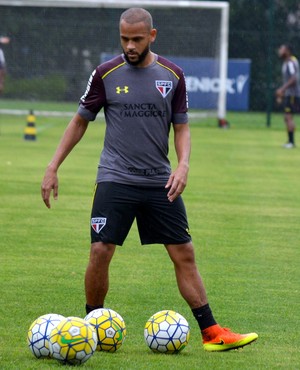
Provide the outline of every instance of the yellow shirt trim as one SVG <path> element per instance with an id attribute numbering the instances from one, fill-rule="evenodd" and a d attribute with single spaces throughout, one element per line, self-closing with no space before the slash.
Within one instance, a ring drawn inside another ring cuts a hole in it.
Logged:
<path id="1" fill-rule="evenodd" d="M 126 64 L 126 62 L 124 62 L 116 66 L 107 72 L 102 76 L 102 80 L 103 79 L 112 72 L 117 69 Z"/>
<path id="2" fill-rule="evenodd" d="M 158 63 L 159 65 L 173 73 L 175 77 L 179 80 L 180 78 L 172 69 L 168 67 L 157 61 L 156 60 L 157 65 Z"/>

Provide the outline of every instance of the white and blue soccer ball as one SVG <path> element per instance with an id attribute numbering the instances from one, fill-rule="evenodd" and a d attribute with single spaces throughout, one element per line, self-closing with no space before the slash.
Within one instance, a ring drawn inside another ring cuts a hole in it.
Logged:
<path id="1" fill-rule="evenodd" d="M 190 328 L 188 322 L 183 316 L 176 312 L 171 310 L 164 310 L 156 313 L 148 319 L 145 325 L 144 334 L 145 342 L 152 351 L 158 353 L 173 354 L 182 351 L 187 346 L 190 335 Z"/>
<path id="2" fill-rule="evenodd" d="M 53 313 L 49 313 L 51 314 L 46 314 L 39 317 L 30 325 L 27 336 L 27 340 L 28 346 L 33 355 L 38 358 L 42 358 L 51 357 L 51 352 L 49 342 L 49 337 L 51 332 L 65 317 L 61 315 Z"/>

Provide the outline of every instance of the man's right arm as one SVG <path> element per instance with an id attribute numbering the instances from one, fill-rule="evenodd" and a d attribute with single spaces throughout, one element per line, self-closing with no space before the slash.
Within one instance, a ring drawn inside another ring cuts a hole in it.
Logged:
<path id="1" fill-rule="evenodd" d="M 287 82 L 282 85 L 281 87 L 276 90 L 276 93 L 277 97 L 281 98 L 283 97 L 286 90 L 290 87 L 294 86 L 297 82 L 297 71 L 292 61 L 289 61 L 287 65 L 290 77 L 287 81 Z"/>
<path id="2" fill-rule="evenodd" d="M 82 138 L 87 128 L 89 122 L 76 113 L 70 122 L 66 129 L 59 145 L 51 161 L 47 167 L 43 181 L 41 187 L 41 192 L 42 198 L 46 206 L 49 208 L 51 207 L 50 201 L 50 197 L 52 190 L 54 199 L 56 200 L 58 196 L 58 181 L 57 172 L 60 166 L 65 159 L 75 146 Z"/>
<path id="3" fill-rule="evenodd" d="M 4 87 L 5 71 L 5 70 L 1 68 L 1 65 L 0 67 L 0 94 L 3 93 Z"/>

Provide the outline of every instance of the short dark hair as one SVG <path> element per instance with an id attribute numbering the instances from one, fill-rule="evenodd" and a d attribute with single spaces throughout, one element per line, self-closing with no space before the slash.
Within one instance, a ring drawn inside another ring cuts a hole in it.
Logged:
<path id="1" fill-rule="evenodd" d="M 121 14 L 120 21 L 120 23 L 123 19 L 126 23 L 132 24 L 142 22 L 151 30 L 153 27 L 153 22 L 151 14 L 146 10 L 142 8 L 129 8 Z"/>

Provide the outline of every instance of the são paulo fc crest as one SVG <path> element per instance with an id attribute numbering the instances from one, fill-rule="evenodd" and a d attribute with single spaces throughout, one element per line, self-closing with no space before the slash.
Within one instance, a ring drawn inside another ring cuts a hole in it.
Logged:
<path id="1" fill-rule="evenodd" d="M 92 218 L 91 221 L 91 226 L 95 232 L 99 234 L 100 232 L 106 224 L 106 218 L 98 217 L 96 218 Z"/>
<path id="2" fill-rule="evenodd" d="M 163 97 L 164 99 L 167 96 L 172 89 L 173 85 L 172 81 L 170 81 L 156 80 L 155 83 L 157 89 Z"/>

